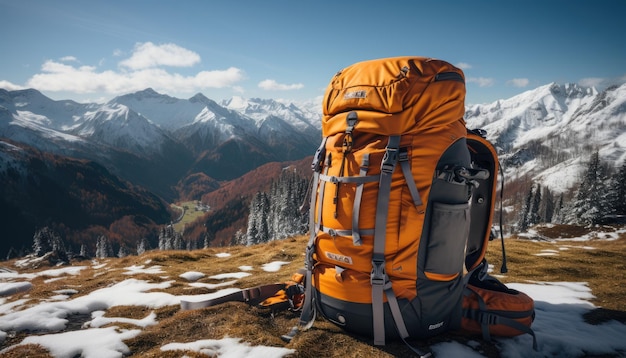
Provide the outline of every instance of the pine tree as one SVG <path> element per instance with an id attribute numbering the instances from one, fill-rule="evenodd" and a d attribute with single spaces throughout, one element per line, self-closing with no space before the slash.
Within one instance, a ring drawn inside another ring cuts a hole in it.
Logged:
<path id="1" fill-rule="evenodd" d="M 231 241 L 231 245 L 234 246 L 242 245 L 242 246 L 247 244 L 246 234 L 242 231 L 244 230 L 239 229 L 235 234 L 232 239 Z"/>
<path id="2" fill-rule="evenodd" d="M 553 216 L 552 222 L 559 224 L 562 224 L 566 222 L 565 220 L 566 212 L 565 214 L 564 201 L 564 194 L 561 194 L 555 206 Z"/>
<path id="3" fill-rule="evenodd" d="M 128 256 L 129 254 L 128 250 L 122 245 L 120 245 L 117 256 L 118 258 L 122 258 Z"/>
<path id="4" fill-rule="evenodd" d="M 609 187 L 610 194 L 609 199 L 612 210 L 612 214 L 615 215 L 622 216 L 626 215 L 626 161 L 624 161 L 621 166 L 619 170 L 612 176 L 610 188 Z"/>
<path id="5" fill-rule="evenodd" d="M 539 213 L 539 209 L 541 201 L 541 186 L 538 184 L 534 190 L 534 193 L 531 188 L 532 199 L 528 217 L 528 225 L 529 227 L 537 224 L 541 221 Z"/>
<path id="6" fill-rule="evenodd" d="M 269 241 L 269 227 L 268 222 L 270 207 L 268 196 L 265 192 L 257 192 L 250 205 L 250 212 L 248 221 L 247 242 L 248 245 L 252 245 Z"/>
<path id="7" fill-rule="evenodd" d="M 148 248 L 148 243 L 146 239 L 147 238 L 142 238 L 137 245 L 137 255 L 141 255 L 146 252 L 146 251 Z"/>
<path id="8" fill-rule="evenodd" d="M 530 211 L 532 203 L 532 186 L 529 190 L 527 195 L 525 199 L 525 203 L 520 214 L 520 217 L 518 221 L 517 228 L 517 232 L 525 232 L 529 227 L 529 221 Z"/>
<path id="9" fill-rule="evenodd" d="M 174 249 L 175 231 L 172 225 L 168 225 L 161 228 L 159 236 L 159 250 L 170 250 Z"/>
<path id="10" fill-rule="evenodd" d="M 62 238 L 58 234 L 48 227 L 44 227 L 35 233 L 33 239 L 33 247 L 32 247 L 34 254 L 40 257 L 52 252 L 52 254 L 50 258 L 51 262 L 69 262 L 68 252 Z"/>
<path id="11" fill-rule="evenodd" d="M 543 191 L 540 209 L 540 222 L 548 223 L 552 222 L 555 210 L 555 206 L 554 199 L 552 192 L 546 186 Z"/>
<path id="12" fill-rule="evenodd" d="M 173 237 L 172 240 L 172 248 L 175 250 L 182 250 L 184 247 L 182 234 L 179 233 L 174 230 L 172 226 Z"/>
<path id="13" fill-rule="evenodd" d="M 246 241 L 248 245 L 274 240 L 278 240 L 304 233 L 308 230 L 308 215 L 301 212 L 299 208 L 306 195 L 306 180 L 298 176 L 296 172 L 291 170 L 283 170 L 278 180 L 271 184 L 269 193 L 257 193 L 250 203 Z"/>
<path id="14" fill-rule="evenodd" d="M 103 258 L 112 257 L 112 249 L 109 242 L 108 238 L 104 235 L 102 235 L 98 237 L 96 244 L 96 252 L 95 256 L 98 258 L 103 259 Z"/>
<path id="15" fill-rule="evenodd" d="M 600 223 L 604 217 L 608 204 L 606 196 L 606 180 L 605 169 L 600 161 L 598 152 L 597 151 L 592 154 L 589 162 L 582 182 L 576 194 L 575 199 L 572 204 L 572 211 L 569 219 L 569 223 L 591 225 Z"/>
<path id="16" fill-rule="evenodd" d="M 39 257 L 43 256 L 47 253 L 52 251 L 52 239 L 56 234 L 48 227 L 43 227 L 35 232 L 33 238 L 33 242 L 32 249 L 34 254 Z"/>
<path id="17" fill-rule="evenodd" d="M 82 257 L 87 257 L 87 255 L 86 246 L 83 244 L 81 244 L 80 251 L 79 255 Z"/>
<path id="18" fill-rule="evenodd" d="M 52 247 L 52 251 L 56 257 L 57 260 L 63 262 L 69 262 L 68 252 L 62 239 L 59 235 L 55 234 L 54 234 L 50 241 Z"/>
<path id="19" fill-rule="evenodd" d="M 203 248 L 205 248 L 205 249 L 210 247 L 211 239 L 211 237 L 208 232 L 205 232 L 203 240 Z"/>

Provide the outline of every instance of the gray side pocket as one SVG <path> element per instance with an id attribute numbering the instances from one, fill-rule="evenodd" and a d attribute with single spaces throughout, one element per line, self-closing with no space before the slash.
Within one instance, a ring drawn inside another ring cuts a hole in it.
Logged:
<path id="1" fill-rule="evenodd" d="M 447 204 L 438 202 L 434 202 L 432 211 L 425 266 L 425 272 L 446 275 L 453 275 L 461 272 L 464 261 L 466 241 L 467 240 L 470 220 L 469 211 L 469 203 L 455 204 Z"/>

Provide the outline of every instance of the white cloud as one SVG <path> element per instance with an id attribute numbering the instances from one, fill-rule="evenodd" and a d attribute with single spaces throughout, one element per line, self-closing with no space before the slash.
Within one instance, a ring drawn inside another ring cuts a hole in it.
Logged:
<path id="1" fill-rule="evenodd" d="M 168 44 L 156 45 L 150 42 L 136 44 L 132 56 L 129 58 L 120 62 L 119 65 L 133 70 L 137 70 L 162 66 L 185 67 L 190 67 L 200 62 L 200 57 L 197 53 L 174 44 L 170 43 Z"/>
<path id="2" fill-rule="evenodd" d="M 76 62 L 78 61 L 76 57 L 72 56 L 67 56 L 60 58 L 60 61 L 67 62 Z"/>
<path id="3" fill-rule="evenodd" d="M 188 70 L 184 74 L 171 71 L 168 67 L 190 67 L 201 62 L 200 56 L 196 53 L 172 43 L 159 45 L 148 42 L 136 44 L 130 56 L 119 49 L 113 50 L 113 57 L 122 57 L 116 69 L 102 69 L 107 60 L 101 59 L 96 67 L 80 65 L 80 60 L 73 56 L 66 56 L 58 60 L 48 60 L 43 63 L 39 72 L 35 74 L 22 86 L 4 80 L 0 82 L 0 87 L 12 90 L 27 88 L 35 88 L 41 91 L 74 93 L 79 94 L 95 94 L 99 95 L 127 93 L 151 87 L 159 92 L 178 95 L 195 93 L 214 88 L 232 88 L 234 92 L 244 93 L 239 84 L 246 77 L 243 70 L 235 67 L 215 70 L 205 70 L 194 72 Z M 292 89 L 304 87 L 301 85 L 290 85 L 281 89 Z M 284 86 L 275 84 L 276 87 Z"/>
<path id="4" fill-rule="evenodd" d="M 489 87 L 494 85 L 496 81 L 492 78 L 476 77 L 470 77 L 465 80 L 469 83 L 475 83 L 480 87 Z"/>
<path id="5" fill-rule="evenodd" d="M 511 85 L 515 87 L 524 87 L 528 86 L 529 82 L 529 79 L 525 78 L 515 78 L 508 81 L 507 82 L 508 85 Z"/>
<path id="6" fill-rule="evenodd" d="M 460 62 L 455 65 L 455 66 L 463 70 L 466 70 L 471 68 L 473 67 L 469 64 L 464 62 Z"/>
<path id="7" fill-rule="evenodd" d="M 579 81 L 579 85 L 586 87 L 597 87 L 602 86 L 606 79 L 602 78 L 593 77 L 591 78 L 584 78 Z"/>
<path id="8" fill-rule="evenodd" d="M 300 89 L 304 87 L 304 85 L 299 83 L 297 84 L 281 84 L 271 79 L 267 79 L 262 81 L 258 84 L 258 87 L 267 90 L 295 90 Z"/>
<path id="9" fill-rule="evenodd" d="M 222 88 L 232 86 L 244 78 L 243 70 L 233 67 L 224 70 L 202 71 L 188 77 L 177 73 L 170 73 L 163 69 L 157 68 L 146 68 L 138 70 L 117 72 L 112 70 L 98 71 L 94 66 L 83 66 L 77 67 L 50 60 L 42 64 L 42 73 L 37 74 L 27 81 L 27 86 L 43 91 L 67 91 L 81 94 L 103 92 L 113 94 L 126 93 L 141 90 L 150 87 L 156 90 L 168 93 L 177 92 L 196 92 L 203 89 L 212 88 Z"/>
<path id="10" fill-rule="evenodd" d="M 13 91 L 25 89 L 27 87 L 25 87 L 11 83 L 11 82 L 4 80 L 0 80 L 0 88 L 2 88 L 9 91 Z"/>
<path id="11" fill-rule="evenodd" d="M 620 76 L 612 78 L 604 78 L 594 77 L 584 78 L 578 81 L 578 84 L 585 87 L 593 87 L 599 90 L 603 90 L 611 86 L 619 86 L 626 83 L 626 75 L 622 75 L 624 76 Z"/>

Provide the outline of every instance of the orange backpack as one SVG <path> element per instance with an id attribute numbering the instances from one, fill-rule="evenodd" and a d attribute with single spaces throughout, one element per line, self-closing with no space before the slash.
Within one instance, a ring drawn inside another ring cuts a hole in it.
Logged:
<path id="1" fill-rule="evenodd" d="M 534 302 L 528 295 L 510 289 L 488 274 L 485 254 L 491 235 L 499 165 L 496 151 L 480 130 L 468 131 L 463 120 L 465 89 L 463 72 L 445 61 L 421 57 L 397 57 L 357 63 L 337 73 L 327 88 L 323 103 L 322 142 L 313 159 L 313 177 L 309 212 L 310 238 L 306 251 L 306 271 L 297 273 L 286 283 L 265 285 L 242 290 L 223 297 L 197 302 L 181 302 L 182 309 L 196 309 L 230 301 L 240 301 L 273 309 L 301 311 L 300 324 L 281 338 L 289 342 L 299 331 L 311 328 L 318 313 L 348 331 L 374 338 L 375 345 L 383 345 L 387 339 L 402 338 L 419 356 L 430 356 L 408 343 L 406 339 L 420 339 L 451 331 L 470 334 L 510 336 L 528 333 L 533 336 L 533 348 L 538 344 L 530 327 L 534 318 Z"/>
<path id="2" fill-rule="evenodd" d="M 463 119 L 465 92 L 464 73 L 445 61 L 420 57 L 398 57 L 359 62 L 338 72 L 327 87 L 323 101 L 322 142 L 313 159 L 313 184 L 310 201 L 310 238 L 306 253 L 305 297 L 300 323 L 302 330 L 311 327 L 317 313 L 346 330 L 373 338 L 376 345 L 384 345 L 386 339 L 424 338 L 445 332 L 464 329 L 463 320 L 470 320 L 471 302 L 477 301 L 467 290 L 469 276 L 486 268 L 485 251 L 490 237 L 495 198 L 498 164 L 495 148 L 477 132 L 468 131 Z M 473 275 L 482 279 L 487 275 Z"/>

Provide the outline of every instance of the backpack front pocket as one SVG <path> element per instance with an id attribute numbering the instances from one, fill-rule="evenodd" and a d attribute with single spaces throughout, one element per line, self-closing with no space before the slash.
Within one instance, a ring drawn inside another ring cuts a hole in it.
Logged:
<path id="1" fill-rule="evenodd" d="M 450 204 L 434 202 L 433 207 L 427 244 L 428 248 L 424 269 L 425 274 L 429 279 L 439 281 L 449 281 L 461 275 L 464 259 L 466 242 L 469 228 L 469 203 L 455 204 Z"/>

